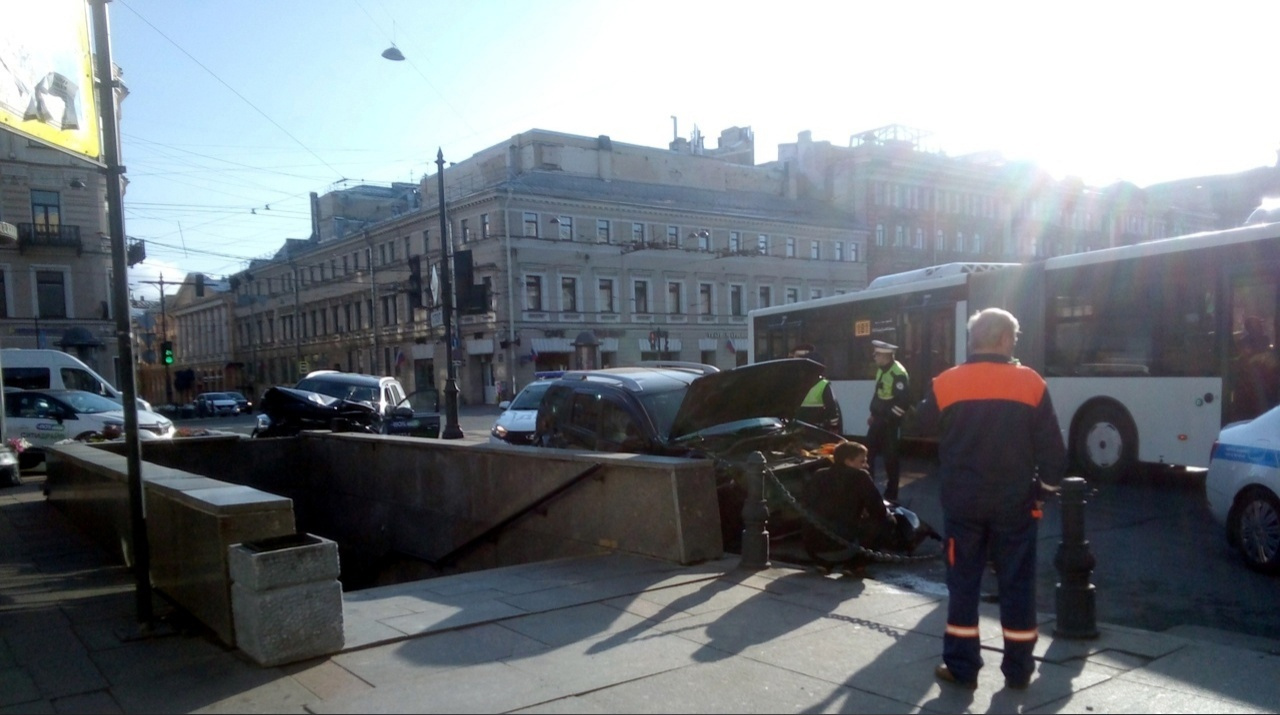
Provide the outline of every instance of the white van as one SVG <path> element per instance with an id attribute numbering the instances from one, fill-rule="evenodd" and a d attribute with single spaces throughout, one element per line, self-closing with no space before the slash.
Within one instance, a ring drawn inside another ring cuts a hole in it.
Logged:
<path id="1" fill-rule="evenodd" d="M 4 388 L 31 389 L 74 389 L 87 391 L 121 402 L 122 394 L 116 388 L 81 361 L 69 353 L 50 349 L 31 349 L 7 348 L 0 351 L 0 365 L 3 375 Z M 151 410 L 150 404 L 139 398 L 138 405 L 141 409 Z"/>

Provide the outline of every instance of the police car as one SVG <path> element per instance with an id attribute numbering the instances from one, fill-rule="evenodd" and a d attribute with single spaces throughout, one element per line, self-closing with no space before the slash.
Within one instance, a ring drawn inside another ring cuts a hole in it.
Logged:
<path id="1" fill-rule="evenodd" d="M 1206 479 L 1206 493 L 1211 511 L 1216 520 L 1225 526 L 1229 543 L 1240 551 L 1250 568 L 1268 574 L 1280 573 L 1280 450 L 1280 406 L 1249 421 L 1231 424 L 1223 428 L 1213 448 Z"/>

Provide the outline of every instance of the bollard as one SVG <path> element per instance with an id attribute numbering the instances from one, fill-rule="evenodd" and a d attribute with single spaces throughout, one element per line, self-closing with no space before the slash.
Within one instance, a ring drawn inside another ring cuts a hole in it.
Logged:
<path id="1" fill-rule="evenodd" d="M 744 526 L 742 534 L 741 557 L 739 568 L 755 570 L 770 568 L 769 547 L 769 535 L 767 530 L 768 510 L 763 488 L 766 460 L 760 452 L 753 452 L 747 459 L 747 465 L 744 471 L 747 495 L 743 506 L 742 517 Z"/>
<path id="2" fill-rule="evenodd" d="M 1054 563 L 1060 578 L 1056 593 L 1056 615 L 1055 636 L 1070 639 L 1097 639 L 1095 586 L 1090 583 L 1090 575 L 1097 562 L 1085 537 L 1084 507 L 1087 486 L 1085 480 L 1079 477 L 1068 477 L 1063 482 L 1060 496 L 1062 507 L 1062 540 L 1055 556 Z"/>

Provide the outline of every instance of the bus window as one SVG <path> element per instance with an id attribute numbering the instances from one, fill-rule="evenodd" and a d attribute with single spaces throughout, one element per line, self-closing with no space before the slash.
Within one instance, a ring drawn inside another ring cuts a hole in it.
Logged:
<path id="1" fill-rule="evenodd" d="M 1229 368 L 1230 398 L 1228 419 L 1236 420 L 1252 418 L 1280 403 L 1280 360 L 1277 355 L 1276 336 L 1278 280 L 1271 278 L 1262 280 L 1238 281 L 1232 285 L 1232 350 Z"/>

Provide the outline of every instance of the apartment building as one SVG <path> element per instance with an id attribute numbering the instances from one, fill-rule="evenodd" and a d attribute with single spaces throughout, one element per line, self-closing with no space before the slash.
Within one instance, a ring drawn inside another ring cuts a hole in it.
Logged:
<path id="1" fill-rule="evenodd" d="M 597 348 L 601 367 L 654 359 L 698 361 L 728 368 L 745 361 L 746 312 L 754 308 L 865 288 L 867 230 L 853 214 L 828 202 L 800 197 L 786 165 L 753 165 L 750 129 L 736 128 L 724 132 L 716 150 L 677 140 L 664 149 L 618 143 L 605 136 L 585 137 L 533 129 L 444 169 L 444 237 L 441 233 L 439 175 L 426 176 L 415 192 L 370 199 L 366 189 L 347 198 L 348 207 L 398 201 L 399 212 L 369 220 L 331 214 L 314 221 L 312 238 L 287 241 L 273 258 L 255 262 L 229 280 L 235 296 L 234 361 L 244 361 L 255 386 L 290 382 L 309 369 L 330 368 L 398 375 L 410 390 L 443 385 L 447 370 L 441 294 L 442 246 L 451 254 L 457 319 L 452 344 L 463 402 L 495 402 L 527 383 L 536 371 L 577 367 L 576 345 L 585 333 Z M 312 206 L 339 206 L 335 197 L 323 197 Z M 344 232 L 324 231 L 340 217 Z"/>
<path id="2" fill-rule="evenodd" d="M 1149 192 L 1124 181 L 1105 187 L 1087 187 L 1077 178 L 1056 179 L 1032 163 L 1007 161 L 994 151 L 953 157 L 927 146 L 925 133 L 898 124 L 853 134 L 847 147 L 814 140 L 809 132 L 800 132 L 797 142 L 779 146 L 779 161 L 794 169 L 799 195 L 819 198 L 856 215 L 872 230 L 866 259 L 870 278 L 948 262 L 1019 262 L 1207 230 L 1214 226 L 1214 216 L 1200 207 L 1171 199 L 1166 192 Z"/>
<path id="3" fill-rule="evenodd" d="M 106 184 L 101 170 L 73 156 L 7 130 L 0 130 L 0 230 L 16 241 L 0 248 L 0 346 L 7 348 L 51 348 L 72 353 L 96 371 L 118 383 L 117 356 L 111 294 L 112 269 L 106 210 Z"/>

